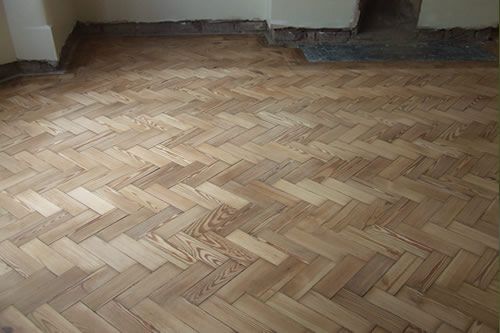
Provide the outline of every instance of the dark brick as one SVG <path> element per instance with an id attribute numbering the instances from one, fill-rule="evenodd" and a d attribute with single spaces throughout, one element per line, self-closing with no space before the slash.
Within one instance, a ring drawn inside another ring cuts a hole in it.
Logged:
<path id="1" fill-rule="evenodd" d="M 76 31 L 81 34 L 102 34 L 126 36 L 146 36 L 169 35 L 200 34 L 223 34 L 246 33 L 254 33 L 267 31 L 267 25 L 265 21 L 251 21 L 229 20 L 195 20 L 193 21 L 186 21 L 147 23 L 124 22 L 116 23 L 78 23 Z"/>
<path id="2" fill-rule="evenodd" d="M 438 30 L 434 29 L 419 29 L 417 32 L 417 39 L 425 41 L 430 40 L 440 40 L 444 39 L 445 35 L 445 30 L 441 29 Z"/>
<path id="3" fill-rule="evenodd" d="M 342 30 L 324 30 L 322 31 L 318 31 L 316 34 L 316 40 L 322 42 L 344 42 L 350 39 L 351 37 L 351 33 L 350 31 Z"/>
<path id="4" fill-rule="evenodd" d="M 58 66 L 57 62 L 53 61 L 28 61 L 22 60 L 24 61 L 18 61 L 17 64 L 20 69 L 22 73 L 28 74 L 41 73 L 45 73 L 52 72 L 56 71 Z"/>
<path id="5" fill-rule="evenodd" d="M 305 30 L 303 29 L 287 28 L 283 29 L 275 29 L 273 32 L 273 38 L 278 41 L 300 41 L 305 39 L 307 34 Z"/>
<path id="6" fill-rule="evenodd" d="M 202 33 L 212 34 L 210 33 L 222 34 L 226 33 L 227 34 L 231 34 L 237 32 L 236 29 L 235 23 L 232 21 L 202 21 L 201 28 L 202 26 Z"/>
<path id="7" fill-rule="evenodd" d="M 498 29 L 496 28 L 484 28 L 486 29 L 481 29 L 477 30 L 475 34 L 475 40 L 486 41 L 498 39 Z"/>
<path id="8" fill-rule="evenodd" d="M 111 24 L 102 24 L 102 28 L 101 29 L 102 33 L 106 34 L 115 35 L 134 35 L 136 30 L 136 23 L 115 23 Z"/>
<path id="9" fill-rule="evenodd" d="M 469 29 L 456 28 L 452 29 L 446 30 L 445 37 L 446 39 L 461 40 L 473 40 L 474 38 L 475 30 Z"/>
<path id="10" fill-rule="evenodd" d="M 268 27 L 266 22 L 264 21 L 238 21 L 236 24 L 237 30 L 241 32 L 262 32 L 267 31 Z"/>
<path id="11" fill-rule="evenodd" d="M 18 66 L 17 62 L 13 62 L 9 63 L 0 65 L 0 82 L 12 77 L 19 75 L 21 72 L 20 68 Z"/>

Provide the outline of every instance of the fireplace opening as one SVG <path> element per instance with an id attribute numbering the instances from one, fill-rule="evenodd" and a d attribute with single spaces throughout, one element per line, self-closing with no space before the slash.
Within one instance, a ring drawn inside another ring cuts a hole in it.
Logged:
<path id="1" fill-rule="evenodd" d="M 421 4 L 421 0 L 360 0 L 360 14 L 358 28 L 360 34 L 373 32 L 384 33 L 396 32 L 397 33 L 415 31 Z"/>

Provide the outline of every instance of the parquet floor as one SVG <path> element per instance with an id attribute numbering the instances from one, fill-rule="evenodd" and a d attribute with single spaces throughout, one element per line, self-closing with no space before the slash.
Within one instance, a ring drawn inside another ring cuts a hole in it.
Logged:
<path id="1" fill-rule="evenodd" d="M 0 86 L 0 320 L 2 332 L 369 332 L 494 332 L 498 330 L 498 193 L 497 70 L 494 63 L 442 64 L 403 63 L 383 64 L 307 64 L 296 50 L 266 47 L 258 37 L 217 37 L 181 38 L 106 38 L 83 41 L 71 74 L 20 79 Z"/>

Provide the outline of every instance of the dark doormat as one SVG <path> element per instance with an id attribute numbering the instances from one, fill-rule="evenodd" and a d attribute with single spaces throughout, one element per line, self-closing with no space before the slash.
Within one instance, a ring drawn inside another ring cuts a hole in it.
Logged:
<path id="1" fill-rule="evenodd" d="M 430 42 L 417 42 L 401 44 L 373 43 L 319 44 L 304 44 L 298 45 L 309 62 L 346 62 L 369 61 L 461 61 L 494 61 L 498 58 L 495 54 L 485 48 L 483 43 L 479 42 L 445 41 L 434 41 Z"/>

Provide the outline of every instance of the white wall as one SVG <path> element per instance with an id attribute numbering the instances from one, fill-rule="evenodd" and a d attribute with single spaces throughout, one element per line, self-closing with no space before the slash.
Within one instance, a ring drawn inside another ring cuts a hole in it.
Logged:
<path id="1" fill-rule="evenodd" d="M 62 47 L 66 39 L 76 22 L 76 15 L 73 8 L 72 0 L 4 0 L 8 24 L 17 58 L 23 60 L 42 60 L 57 61 Z"/>
<path id="2" fill-rule="evenodd" d="M 10 32 L 8 26 L 4 7 L 3 0 L 0 0 L 0 64 L 10 63 L 16 60 L 15 50 L 10 36 Z"/>
<path id="3" fill-rule="evenodd" d="M 8 23 L 17 58 L 24 60 L 57 60 L 57 55 L 51 29 L 47 24 L 45 13 L 44 5 L 42 0 L 4 0 Z"/>
<path id="4" fill-rule="evenodd" d="M 418 26 L 422 28 L 435 28 L 433 29 L 458 27 L 465 28 L 480 28 L 494 26 L 498 25 L 499 9 L 499 0 L 423 0 L 419 17 Z"/>
<path id="5" fill-rule="evenodd" d="M 317 28 L 347 28 L 356 26 L 358 19 L 358 0 L 272 0 L 271 5 L 271 12 L 270 23 L 274 26 L 296 27 Z"/>
<path id="6" fill-rule="evenodd" d="M 120 21 L 143 22 L 176 21 L 185 20 L 210 19 L 266 19 L 268 11 L 268 0 L 76 0 L 78 16 L 78 20 L 86 22 L 107 22 Z"/>
<path id="7" fill-rule="evenodd" d="M 44 0 L 45 11 L 47 22 L 51 27 L 55 46 L 57 55 L 60 55 L 61 50 L 65 43 L 67 38 L 72 31 L 77 21 L 76 8 L 73 0 Z"/>
<path id="8" fill-rule="evenodd" d="M 250 19 L 266 20 L 272 25 L 317 28 L 343 28 L 356 26 L 357 20 L 358 0 L 76 0 L 77 4 L 78 19 L 87 22 L 106 22 L 121 21 L 144 22 L 172 21 L 206 19 Z"/>

